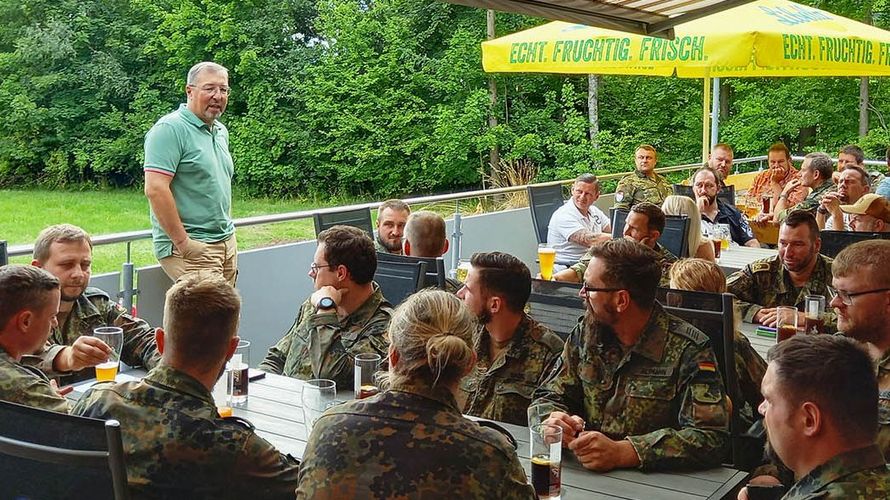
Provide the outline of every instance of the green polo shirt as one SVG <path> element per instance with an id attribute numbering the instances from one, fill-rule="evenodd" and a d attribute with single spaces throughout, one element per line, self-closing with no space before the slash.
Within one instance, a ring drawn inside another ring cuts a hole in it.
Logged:
<path id="1" fill-rule="evenodd" d="M 177 110 L 159 119 L 146 135 L 144 146 L 145 157 L 144 170 L 172 176 L 171 189 L 180 218 L 190 238 L 205 242 L 216 242 L 228 239 L 235 231 L 231 215 L 233 161 L 229 149 L 228 131 L 222 123 L 215 121 L 212 129 L 187 108 L 187 104 L 181 104 Z M 173 247 L 171 239 L 160 226 L 155 214 L 151 211 L 151 218 L 155 256 L 160 259 L 171 255 Z"/>

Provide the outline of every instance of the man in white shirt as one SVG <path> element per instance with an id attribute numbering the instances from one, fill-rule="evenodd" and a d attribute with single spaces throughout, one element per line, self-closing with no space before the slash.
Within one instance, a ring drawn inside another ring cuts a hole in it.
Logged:
<path id="1" fill-rule="evenodd" d="M 592 244 L 611 239 L 611 224 L 608 216 L 594 205 L 600 194 L 599 184 L 595 175 L 587 173 L 581 175 L 574 181 L 571 192 L 571 198 L 561 207 L 554 212 L 549 223 L 547 244 L 556 250 L 558 262 L 578 262 Z"/>

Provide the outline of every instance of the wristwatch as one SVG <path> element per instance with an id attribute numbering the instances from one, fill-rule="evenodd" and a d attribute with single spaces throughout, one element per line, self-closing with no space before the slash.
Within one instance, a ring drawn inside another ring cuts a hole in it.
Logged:
<path id="1" fill-rule="evenodd" d="M 336 304 L 331 297 L 322 297 L 317 304 L 317 310 L 328 310 L 336 308 Z"/>
<path id="2" fill-rule="evenodd" d="M 818 214 L 827 215 L 830 213 L 828 209 L 823 206 L 819 206 L 817 209 Z"/>

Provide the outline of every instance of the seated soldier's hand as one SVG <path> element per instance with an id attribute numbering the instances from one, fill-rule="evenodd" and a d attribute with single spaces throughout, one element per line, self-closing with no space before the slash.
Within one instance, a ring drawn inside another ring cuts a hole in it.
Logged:
<path id="1" fill-rule="evenodd" d="M 761 308 L 752 318 L 754 323 L 758 323 L 768 327 L 775 327 L 777 320 L 777 308 Z"/>
<path id="2" fill-rule="evenodd" d="M 760 475 L 762 476 L 757 476 L 751 479 L 748 484 L 755 485 L 782 485 L 778 478 L 772 476 L 766 475 Z M 739 492 L 736 500 L 749 500 L 748 492 L 747 487 L 743 487 Z"/>
<path id="3" fill-rule="evenodd" d="M 54 368 L 58 371 L 78 371 L 88 367 L 92 367 L 107 360 L 111 352 L 111 348 L 102 341 L 94 337 L 88 336 L 79 336 L 72 345 L 63 349 L 56 357 Z"/>
<path id="4" fill-rule="evenodd" d="M 576 415 L 572 416 L 560 411 L 554 411 L 542 423 L 544 424 L 557 426 L 562 429 L 562 440 L 563 446 L 568 446 L 570 442 L 574 440 L 579 433 L 583 431 L 585 423 L 582 417 Z"/>
<path id="5" fill-rule="evenodd" d="M 330 297 L 339 308 L 343 294 L 345 290 L 338 289 L 330 285 L 326 285 L 313 292 L 309 300 L 314 307 L 318 307 L 318 302 L 324 297 Z"/>
<path id="6" fill-rule="evenodd" d="M 585 468 L 599 472 L 605 472 L 617 468 L 635 467 L 639 465 L 639 458 L 630 442 L 626 440 L 616 441 L 597 431 L 587 431 L 582 433 L 569 444 L 569 448 L 574 452 L 578 460 Z"/>

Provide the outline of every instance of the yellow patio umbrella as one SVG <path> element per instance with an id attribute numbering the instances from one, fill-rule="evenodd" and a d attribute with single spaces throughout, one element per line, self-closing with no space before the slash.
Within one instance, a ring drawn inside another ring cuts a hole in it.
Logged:
<path id="1" fill-rule="evenodd" d="M 759 0 L 676 26 L 674 39 L 668 40 L 561 22 L 555 22 L 482 43 L 485 72 L 537 72 L 571 74 L 605 74 L 671 76 L 705 79 L 704 92 L 703 155 L 707 155 L 709 132 L 708 102 L 711 96 L 708 80 L 712 77 L 837 76 L 890 76 L 890 32 L 817 9 L 785 0 Z"/>

